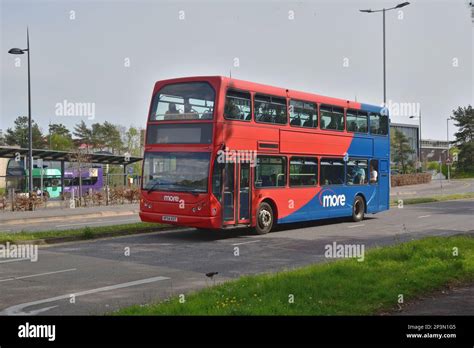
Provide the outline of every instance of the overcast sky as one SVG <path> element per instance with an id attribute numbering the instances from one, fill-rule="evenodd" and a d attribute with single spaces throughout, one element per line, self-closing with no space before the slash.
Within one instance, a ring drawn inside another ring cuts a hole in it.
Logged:
<path id="1" fill-rule="evenodd" d="M 6 53 L 11 47 L 26 47 L 26 25 L 30 28 L 32 99 L 33 118 L 46 132 L 48 123 L 62 123 L 70 127 L 84 119 L 88 124 L 106 121 L 126 126 L 144 126 L 154 81 L 173 77 L 203 75 L 228 75 L 232 69 L 232 77 L 303 91 L 380 105 L 382 101 L 382 14 L 362 14 L 357 9 L 389 7 L 403 1 L 372 0 L 251 1 L 46 1 L 0 0 L 1 38 L 0 129 L 10 128 L 18 115 L 27 115 L 27 83 L 26 56 L 14 56 Z M 457 106 L 473 104 L 474 29 L 467 0 L 414 0 L 400 12 L 387 12 L 387 94 L 392 106 L 407 105 L 421 105 L 423 138 L 446 139 L 446 119 Z M 95 106 L 95 117 L 56 115 L 56 105 L 65 102 L 85 102 Z M 406 115 L 394 116 L 391 122 L 418 123 Z"/>

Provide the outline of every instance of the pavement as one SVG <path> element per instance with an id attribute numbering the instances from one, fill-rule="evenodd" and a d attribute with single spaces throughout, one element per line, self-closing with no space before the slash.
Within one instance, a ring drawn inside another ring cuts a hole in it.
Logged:
<path id="1" fill-rule="evenodd" d="M 324 255 L 326 245 L 334 243 L 364 244 L 366 250 L 376 246 L 389 245 L 429 236 L 443 236 L 474 233 L 473 219 L 474 203 L 473 199 L 410 205 L 369 216 L 366 220 L 356 223 L 341 219 L 319 221 L 301 224 L 282 225 L 275 232 L 260 236 L 251 235 L 248 229 L 227 230 L 219 232 L 203 231 L 187 228 L 145 234 L 59 244 L 39 247 L 38 261 L 12 259 L 0 260 L 0 315 L 40 315 L 101 315 L 132 304 L 142 304 L 165 299 L 172 295 L 184 294 L 245 275 L 279 271 L 327 261 Z M 208 272 L 219 272 L 214 281 L 210 280 L 204 275 Z M 433 314 L 441 313 L 440 307 L 434 307 Z M 474 314 L 471 307 L 469 314 Z"/>
<path id="2" fill-rule="evenodd" d="M 102 226 L 132 223 L 141 221 L 138 215 L 139 211 L 139 204 L 123 204 L 125 205 L 83 207 L 73 209 L 69 208 L 56 208 L 42 209 L 34 211 L 10 211 L 0 212 L 0 233 L 5 232 L 12 233 L 24 230 L 31 231 L 52 230 L 56 229 L 59 230 L 79 228 L 86 226 Z"/>
<path id="3" fill-rule="evenodd" d="M 448 194 L 454 194 L 474 192 L 474 179 L 460 179 L 458 180 L 432 180 L 429 184 L 410 185 L 406 186 L 392 187 L 390 191 L 390 198 L 402 198 L 427 197 Z"/>
<path id="4" fill-rule="evenodd" d="M 397 315 L 459 315 L 472 316 L 474 313 L 474 284 L 447 290 L 442 290 L 414 301 L 403 308 Z"/>

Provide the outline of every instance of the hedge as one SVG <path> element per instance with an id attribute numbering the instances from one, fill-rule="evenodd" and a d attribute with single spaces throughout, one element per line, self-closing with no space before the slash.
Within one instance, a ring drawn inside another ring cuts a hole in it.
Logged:
<path id="1" fill-rule="evenodd" d="M 391 187 L 402 186 L 420 184 L 427 183 L 431 182 L 432 175 L 429 173 L 416 173 L 412 174 L 403 174 L 395 175 L 391 176 Z"/>

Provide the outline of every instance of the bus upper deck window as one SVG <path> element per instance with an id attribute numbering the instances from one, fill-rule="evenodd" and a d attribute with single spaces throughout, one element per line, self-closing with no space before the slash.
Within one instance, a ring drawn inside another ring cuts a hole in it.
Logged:
<path id="1" fill-rule="evenodd" d="M 215 95 L 214 89 L 207 82 L 189 82 L 187 83 L 178 83 L 166 85 L 159 90 L 156 94 L 153 101 L 152 112 L 150 118 L 151 121 L 174 120 L 196 120 L 198 119 L 209 120 L 213 118 Z"/>
<path id="2" fill-rule="evenodd" d="M 279 124 L 287 124 L 287 107 L 285 98 L 256 94 L 254 100 L 254 112 L 255 118 L 257 122 Z"/>
<path id="3" fill-rule="evenodd" d="M 320 106 L 321 122 L 321 126 L 320 124 L 321 129 L 336 130 L 340 131 L 344 130 L 344 112 L 343 108 L 330 106 Z"/>
<path id="4" fill-rule="evenodd" d="M 379 113 L 371 113 L 369 114 L 370 124 L 370 130 L 371 134 L 386 135 L 388 134 L 388 117 L 387 115 L 383 115 Z"/>
<path id="5" fill-rule="evenodd" d="M 228 90 L 226 97 L 224 112 L 224 117 L 227 119 L 233 119 L 247 121 L 251 121 L 251 97 L 249 92 L 245 92 L 233 90 Z"/>

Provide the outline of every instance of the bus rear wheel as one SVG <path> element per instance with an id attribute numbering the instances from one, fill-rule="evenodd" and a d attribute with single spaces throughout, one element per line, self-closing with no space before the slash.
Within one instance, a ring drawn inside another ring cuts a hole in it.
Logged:
<path id="1" fill-rule="evenodd" d="M 255 232 L 260 235 L 269 233 L 272 229 L 274 224 L 274 215 L 272 207 L 268 203 L 264 202 L 260 204 L 257 213 L 257 221 L 255 229 Z"/>
<path id="2" fill-rule="evenodd" d="M 352 215 L 352 220 L 355 222 L 359 222 L 363 220 L 364 219 L 365 207 L 365 203 L 362 197 L 360 196 L 356 196 L 356 197 L 353 204 Z"/>

